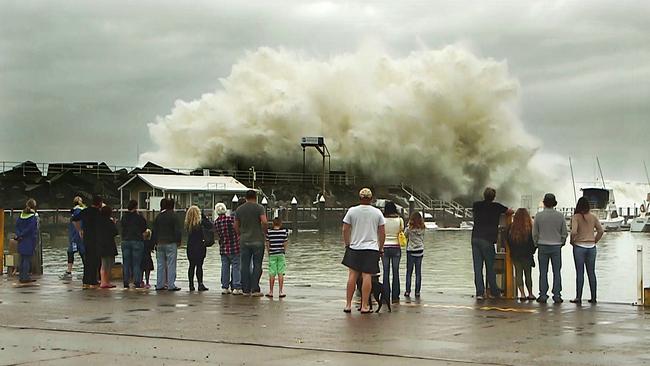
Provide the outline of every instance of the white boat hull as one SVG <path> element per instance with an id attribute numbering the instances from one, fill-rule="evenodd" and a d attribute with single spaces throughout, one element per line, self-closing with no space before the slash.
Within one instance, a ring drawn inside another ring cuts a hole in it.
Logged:
<path id="1" fill-rule="evenodd" d="M 614 218 L 603 220 L 601 220 L 601 226 L 602 224 L 604 230 L 607 231 L 618 231 L 621 229 L 621 225 L 625 222 L 623 217 L 616 217 L 618 218 Z"/>
<path id="2" fill-rule="evenodd" d="M 650 232 L 650 216 L 647 216 L 643 217 L 638 217 L 633 219 L 630 223 L 630 231 L 633 232 Z"/>

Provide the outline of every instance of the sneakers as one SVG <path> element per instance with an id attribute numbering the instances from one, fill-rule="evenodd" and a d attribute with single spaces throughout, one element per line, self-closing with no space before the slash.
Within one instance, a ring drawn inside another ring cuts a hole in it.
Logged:
<path id="1" fill-rule="evenodd" d="M 199 284 L 198 289 L 199 292 L 208 291 L 209 289 L 202 284 Z"/>
<path id="2" fill-rule="evenodd" d="M 230 294 L 231 293 L 230 289 L 226 288 L 222 288 L 221 294 L 224 295 Z M 238 291 L 236 290 L 233 290 L 232 293 L 235 294 L 235 291 Z M 242 291 L 240 290 L 239 290 L 240 292 Z"/>
<path id="3" fill-rule="evenodd" d="M 59 277 L 59 278 L 63 280 L 72 280 L 72 273 L 70 272 L 66 272 Z"/>
<path id="4" fill-rule="evenodd" d="M 232 291 L 232 295 L 242 295 L 243 293 L 241 289 L 233 289 Z"/>
<path id="5" fill-rule="evenodd" d="M 478 295 L 475 297 L 477 301 L 482 301 L 486 298 L 482 295 Z"/>

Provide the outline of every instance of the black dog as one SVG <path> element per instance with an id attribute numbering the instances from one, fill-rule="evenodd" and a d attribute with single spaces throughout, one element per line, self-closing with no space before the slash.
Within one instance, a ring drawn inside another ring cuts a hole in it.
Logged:
<path id="1" fill-rule="evenodd" d="M 379 275 L 372 275 L 371 278 L 371 289 L 368 300 L 369 307 L 372 312 L 372 300 L 373 296 L 379 307 L 377 308 L 376 313 L 379 313 L 383 304 L 386 304 L 389 312 L 392 312 L 391 305 L 390 301 L 382 284 L 379 280 Z M 362 276 L 360 275 L 357 280 L 356 284 L 357 288 L 361 293 L 362 289 Z M 361 310 L 361 304 L 358 308 L 358 310 Z"/>

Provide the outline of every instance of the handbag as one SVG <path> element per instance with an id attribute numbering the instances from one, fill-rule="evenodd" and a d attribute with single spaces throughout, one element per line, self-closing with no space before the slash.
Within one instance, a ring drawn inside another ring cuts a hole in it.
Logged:
<path id="1" fill-rule="evenodd" d="M 400 217 L 400 230 L 398 234 L 398 240 L 400 247 L 404 248 L 405 247 L 407 246 L 408 241 L 405 234 L 403 230 L 403 221 Z"/>
<path id="2" fill-rule="evenodd" d="M 401 248 L 402 247 L 406 247 L 408 242 L 405 233 L 402 231 L 400 231 L 398 235 L 398 240 Z"/>

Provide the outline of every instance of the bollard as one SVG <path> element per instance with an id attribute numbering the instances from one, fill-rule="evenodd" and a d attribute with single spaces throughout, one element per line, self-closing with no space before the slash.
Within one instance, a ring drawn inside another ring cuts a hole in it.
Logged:
<path id="1" fill-rule="evenodd" d="M 319 229 L 320 233 L 324 233 L 325 229 L 325 199 L 323 194 L 319 199 L 318 210 L 319 208 Z"/>
<path id="2" fill-rule="evenodd" d="M 291 201 L 291 213 L 292 219 L 291 217 L 292 227 L 292 234 L 297 236 L 298 232 L 298 204 L 297 200 L 294 196 Z"/>
<path id="3" fill-rule="evenodd" d="M 415 200 L 414 196 L 411 195 L 408 201 L 409 209 L 409 218 L 415 211 Z"/>
<path id="4" fill-rule="evenodd" d="M 5 239 L 4 228 L 4 209 L 0 207 L 0 274 L 1 276 L 4 272 L 4 243 Z"/>
<path id="5" fill-rule="evenodd" d="M 640 306 L 644 306 L 644 295 L 643 272 L 643 245 L 638 243 L 637 248 L 637 298 L 636 305 Z"/>

